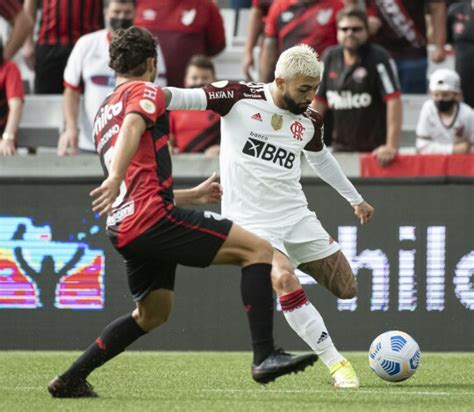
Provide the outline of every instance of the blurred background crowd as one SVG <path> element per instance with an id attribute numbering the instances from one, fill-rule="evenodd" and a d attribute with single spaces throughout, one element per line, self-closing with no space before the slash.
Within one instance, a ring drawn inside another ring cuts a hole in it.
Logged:
<path id="1" fill-rule="evenodd" d="M 390 165 L 399 153 L 440 154 L 474 153 L 474 83 L 470 78 L 474 72 L 474 0 L 235 0 L 231 1 L 195 0 L 23 0 L 0 0 L 0 155 L 14 155 L 20 152 L 35 153 L 43 146 L 53 147 L 59 156 L 93 153 L 92 126 L 95 113 L 103 99 L 114 87 L 114 75 L 108 64 L 108 46 L 115 30 L 135 25 L 148 28 L 158 40 L 158 76 L 155 83 L 160 86 L 199 87 L 217 80 L 272 81 L 276 61 L 280 53 L 293 45 L 304 43 L 314 47 L 324 65 L 324 71 L 313 107 L 325 115 L 325 143 L 335 152 L 370 152 L 382 167 Z M 177 111 L 170 113 L 170 149 L 173 154 L 196 153 L 212 156 L 219 155 L 219 116 L 210 111 L 200 112 Z"/>

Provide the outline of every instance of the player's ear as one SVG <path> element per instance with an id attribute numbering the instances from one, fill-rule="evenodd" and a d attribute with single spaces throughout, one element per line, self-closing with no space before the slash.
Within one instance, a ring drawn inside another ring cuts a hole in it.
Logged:
<path id="1" fill-rule="evenodd" d="M 275 80 L 275 82 L 277 86 L 278 89 L 283 92 L 284 90 L 285 84 L 285 80 L 283 78 L 277 77 Z"/>

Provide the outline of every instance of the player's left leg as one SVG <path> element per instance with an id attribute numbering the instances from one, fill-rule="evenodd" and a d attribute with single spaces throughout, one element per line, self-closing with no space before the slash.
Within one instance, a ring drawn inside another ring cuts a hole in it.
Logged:
<path id="1" fill-rule="evenodd" d="M 325 287 L 340 299 L 349 299 L 354 297 L 357 292 L 357 284 L 349 263 L 341 251 L 339 250 L 327 257 L 304 263 L 298 266 L 299 269 L 312 277 L 321 285 Z M 334 386 L 342 388 L 355 388 L 359 387 L 359 380 L 355 371 L 349 361 L 348 361 L 340 355 L 342 359 L 338 359 L 337 361 L 327 365 L 333 378 Z"/>
<path id="2" fill-rule="evenodd" d="M 337 250 L 336 252 L 326 257 L 301 264 L 298 268 L 312 277 L 322 286 L 326 288 L 336 296 L 341 299 L 350 299 L 356 296 L 357 292 L 357 283 L 350 265 L 341 250 Z"/>
<path id="3" fill-rule="evenodd" d="M 355 280 L 348 262 L 340 251 L 340 247 L 325 230 L 315 215 L 311 214 L 303 217 L 301 221 L 294 225 L 286 235 L 284 245 L 291 262 L 291 268 L 296 267 L 314 278 L 319 282 L 337 293 L 338 297 L 348 298 L 353 296 L 357 290 Z M 337 351 L 321 316 L 315 307 L 309 302 L 300 309 L 286 311 L 285 315 L 289 323 L 294 325 L 295 331 L 303 337 L 316 353 L 320 352 L 319 356 L 329 369 L 333 378 L 335 386 L 342 388 L 353 388 L 359 386 L 359 381 L 355 372 L 350 363 Z M 302 288 L 286 296 L 281 296 L 280 301 L 285 301 L 291 304 L 300 301 L 308 301 Z"/>
<path id="4" fill-rule="evenodd" d="M 283 313 L 287 321 L 292 328 L 314 351 L 328 368 L 333 378 L 335 386 L 341 388 L 355 388 L 359 386 L 357 377 L 353 369 L 348 362 L 337 350 L 333 343 L 323 319 L 319 312 L 306 296 L 304 290 L 301 286 L 288 257 L 279 251 L 275 251 L 273 260 L 272 279 L 273 287 L 279 298 Z M 341 372 L 341 368 L 352 371 L 353 376 L 342 379 Z M 338 369 L 339 373 L 335 373 Z"/>

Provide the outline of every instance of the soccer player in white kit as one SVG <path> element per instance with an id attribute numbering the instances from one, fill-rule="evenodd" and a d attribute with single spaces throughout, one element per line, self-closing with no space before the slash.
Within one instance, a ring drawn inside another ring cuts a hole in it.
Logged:
<path id="1" fill-rule="evenodd" d="M 213 110 L 221 115 L 221 144 L 220 161 L 221 183 L 223 187 L 222 214 L 270 242 L 274 249 L 272 283 L 280 301 L 285 318 L 298 335 L 310 346 L 329 369 L 337 388 L 355 388 L 359 386 L 359 380 L 352 366 L 335 348 L 320 314 L 307 298 L 295 273 L 295 268 L 302 270 L 328 289 L 339 298 L 346 299 L 354 297 L 357 291 L 357 284 L 349 264 L 338 245 L 324 229 L 313 211 L 308 209 L 308 204 L 300 183 L 302 153 L 319 176 L 338 191 L 351 205 L 362 224 L 368 223 L 375 211 L 361 196 L 343 173 L 340 167 L 323 143 L 323 122 L 319 113 L 309 108 L 320 81 L 321 68 L 314 49 L 305 45 L 298 45 L 287 50 L 281 54 L 276 66 L 274 83 L 266 84 L 222 81 L 197 89 L 165 88 L 168 109 Z"/>

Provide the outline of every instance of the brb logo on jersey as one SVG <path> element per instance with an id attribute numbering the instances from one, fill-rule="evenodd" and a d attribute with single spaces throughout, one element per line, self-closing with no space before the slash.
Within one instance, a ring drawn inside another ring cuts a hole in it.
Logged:
<path id="1" fill-rule="evenodd" d="M 291 124 L 290 129 L 291 133 L 292 132 L 294 140 L 295 139 L 301 141 L 303 140 L 303 134 L 305 130 L 305 128 L 300 122 L 296 121 L 295 121 Z"/>
<path id="2" fill-rule="evenodd" d="M 292 169 L 295 158 L 295 155 L 282 148 L 279 148 L 269 143 L 253 138 L 249 137 L 244 146 L 242 152 L 247 155 L 267 161 L 272 162 L 288 169 Z"/>

